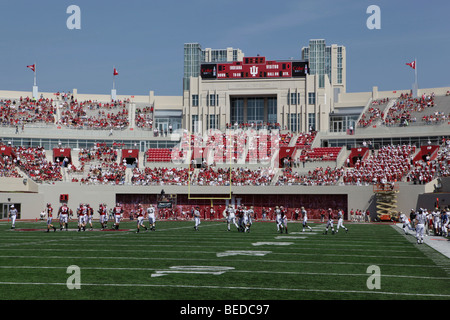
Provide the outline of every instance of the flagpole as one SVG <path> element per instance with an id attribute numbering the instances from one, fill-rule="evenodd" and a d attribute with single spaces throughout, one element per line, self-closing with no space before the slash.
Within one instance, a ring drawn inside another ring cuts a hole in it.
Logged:
<path id="1" fill-rule="evenodd" d="M 115 76 L 113 71 L 113 89 L 114 91 L 115 88 Z M 115 66 L 113 66 L 113 70 L 115 69 Z"/>
<path id="2" fill-rule="evenodd" d="M 418 86 L 417 71 L 417 60 L 415 57 L 415 81 L 417 90 L 418 90 Z"/>
<path id="3" fill-rule="evenodd" d="M 34 73 L 34 86 L 36 86 L 36 70 L 37 70 L 36 66 L 37 66 L 35 62 L 34 66 L 34 70 L 35 68 Z"/>

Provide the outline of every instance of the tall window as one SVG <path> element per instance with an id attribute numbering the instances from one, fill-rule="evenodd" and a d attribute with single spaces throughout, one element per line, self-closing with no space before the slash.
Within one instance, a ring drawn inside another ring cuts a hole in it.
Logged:
<path id="1" fill-rule="evenodd" d="M 244 122 L 244 99 L 242 98 L 232 98 L 231 101 L 230 119 L 232 126 L 236 123 L 240 124 Z"/>
<path id="2" fill-rule="evenodd" d="M 254 122 L 263 122 L 264 120 L 264 98 L 248 98 L 247 103 L 247 122 L 251 123 Z"/>
<path id="3" fill-rule="evenodd" d="M 193 94 L 195 95 L 192 95 L 192 106 L 197 107 L 199 104 L 199 96 L 197 94 Z"/>
<path id="4" fill-rule="evenodd" d="M 198 115 L 192 115 L 192 131 L 195 132 L 199 132 L 200 128 L 200 125 L 198 119 Z"/>
<path id="5" fill-rule="evenodd" d="M 299 103 L 300 101 L 300 93 L 292 92 L 290 94 L 290 103 L 291 105 L 295 105 Z"/>
<path id="6" fill-rule="evenodd" d="M 211 106 L 215 106 L 218 105 L 218 95 L 216 94 L 210 94 L 209 97 L 209 104 L 207 105 Z"/>
<path id="7" fill-rule="evenodd" d="M 295 113 L 290 113 L 289 115 L 288 113 L 289 119 L 290 130 L 293 132 L 297 132 L 298 131 L 297 118 L 297 114 Z"/>
<path id="8" fill-rule="evenodd" d="M 208 121 L 209 129 L 218 129 L 218 116 L 214 114 L 210 114 L 209 116 L 208 114 L 209 119 Z"/>
<path id="9" fill-rule="evenodd" d="M 316 131 L 316 117 L 315 113 L 308 113 L 308 130 Z"/>
<path id="10" fill-rule="evenodd" d="M 315 92 L 311 92 L 313 93 L 308 93 L 308 104 L 315 104 Z"/>
<path id="11" fill-rule="evenodd" d="M 337 49 L 337 82 L 338 84 L 342 84 L 342 79 L 343 63 L 342 48 L 340 45 Z"/>
<path id="12" fill-rule="evenodd" d="M 267 122 L 270 123 L 277 123 L 277 98 L 275 97 L 271 97 L 267 98 L 268 111 Z"/>

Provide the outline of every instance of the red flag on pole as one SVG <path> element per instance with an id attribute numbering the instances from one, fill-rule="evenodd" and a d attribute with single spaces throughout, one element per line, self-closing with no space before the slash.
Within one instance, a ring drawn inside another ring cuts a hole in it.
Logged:
<path id="1" fill-rule="evenodd" d="M 416 62 L 414 61 L 410 63 L 406 63 L 406 65 L 407 65 L 414 69 L 416 68 Z"/>
<path id="2" fill-rule="evenodd" d="M 28 65 L 27 68 L 31 69 L 34 73 L 35 71 L 35 64 L 31 65 Z"/>
<path id="3" fill-rule="evenodd" d="M 113 73 L 114 76 L 118 75 L 118 72 L 115 67 Z"/>

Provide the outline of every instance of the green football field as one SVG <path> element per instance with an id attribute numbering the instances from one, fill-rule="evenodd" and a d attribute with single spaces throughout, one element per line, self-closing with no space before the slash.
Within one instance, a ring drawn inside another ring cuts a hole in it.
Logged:
<path id="1" fill-rule="evenodd" d="M 289 233 L 277 234 L 275 222 L 254 222 L 249 233 L 238 232 L 234 227 L 228 232 L 224 221 L 202 221 L 199 231 L 195 231 L 193 221 L 157 221 L 156 231 L 136 233 L 136 222 L 122 222 L 119 231 L 99 231 L 99 223 L 94 221 L 94 231 L 76 232 L 76 222 L 69 223 L 69 231 L 44 232 L 46 225 L 45 221 L 31 222 L 17 221 L 15 230 L 11 230 L 8 222 L 0 222 L 0 299 L 5 300 L 232 300 L 411 300 L 449 299 L 449 259 L 424 244 L 417 245 L 412 236 L 404 236 L 397 227 L 386 224 L 347 224 L 348 234 L 342 229 L 336 234 L 323 234 L 325 224 L 311 223 L 313 230 L 302 232 L 300 223 L 289 222 Z"/>

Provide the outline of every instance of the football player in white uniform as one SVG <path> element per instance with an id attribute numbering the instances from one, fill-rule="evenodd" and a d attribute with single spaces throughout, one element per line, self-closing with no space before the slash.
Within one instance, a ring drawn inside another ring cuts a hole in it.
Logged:
<path id="1" fill-rule="evenodd" d="M 341 228 L 345 229 L 346 233 L 348 232 L 348 228 L 346 228 L 343 224 L 344 213 L 343 212 L 340 208 L 338 211 L 338 221 L 336 230 L 336 234 L 338 232 L 340 227 L 343 227 Z"/>
<path id="2" fill-rule="evenodd" d="M 419 210 L 418 214 L 416 216 L 416 235 L 417 243 L 419 244 L 423 244 L 424 232 L 426 222 L 427 218 L 426 212 L 423 210 Z"/>
<path id="3" fill-rule="evenodd" d="M 10 207 L 9 212 L 9 216 L 11 219 L 11 229 L 15 229 L 15 223 L 17 216 L 18 212 L 14 205 L 12 204 Z"/>
<path id="4" fill-rule="evenodd" d="M 243 232 L 249 232 L 250 230 L 251 221 L 250 214 L 250 210 L 247 209 L 247 207 L 243 207 L 243 211 L 242 209 L 243 215 L 243 219 L 242 224 Z"/>
<path id="5" fill-rule="evenodd" d="M 413 229 L 409 220 L 404 213 L 400 212 L 400 216 L 399 219 L 402 224 L 403 224 L 402 228 L 403 228 L 405 234 L 408 234 L 408 229 L 414 231 L 414 227 Z"/>
<path id="6" fill-rule="evenodd" d="M 442 236 L 447 237 L 448 237 L 449 231 L 449 224 L 450 212 L 450 208 L 446 208 L 445 210 L 442 210 L 441 218 L 442 230 Z"/>
<path id="7" fill-rule="evenodd" d="M 286 235 L 288 232 L 288 224 L 287 226 L 288 220 L 287 213 L 287 209 L 286 209 L 282 206 L 280 206 L 281 214 L 282 227 L 281 232 L 281 234 L 284 228 Z"/>
<path id="8" fill-rule="evenodd" d="M 239 230 L 239 227 L 236 221 L 235 209 L 233 208 L 231 204 L 230 204 L 226 210 L 227 228 L 228 231 L 230 231 L 230 227 L 232 223 L 233 224 L 236 226 L 237 230 Z"/>
<path id="9" fill-rule="evenodd" d="M 149 223 L 149 227 L 151 231 L 155 231 L 156 223 L 155 209 L 153 205 L 150 205 L 147 209 L 147 216 Z"/>
<path id="10" fill-rule="evenodd" d="M 303 227 L 302 232 L 306 231 L 305 230 L 305 228 L 308 228 L 311 232 L 312 230 L 312 228 L 308 225 L 307 224 L 307 220 L 308 220 L 307 216 L 307 212 L 305 208 L 302 205 L 301 210 L 302 219 L 303 221 L 302 220 Z"/>
<path id="11" fill-rule="evenodd" d="M 198 206 L 196 206 L 193 212 L 195 226 L 194 224 L 194 230 L 197 231 L 199 230 L 198 227 L 199 226 L 201 222 L 200 221 L 201 214 Z"/>
<path id="12" fill-rule="evenodd" d="M 282 212 L 279 207 L 280 206 L 276 206 L 274 212 L 276 219 L 277 232 L 283 232 L 283 225 Z"/>
<path id="13" fill-rule="evenodd" d="M 433 234 L 436 236 L 441 235 L 441 213 L 438 207 L 432 212 L 433 230 Z"/>

